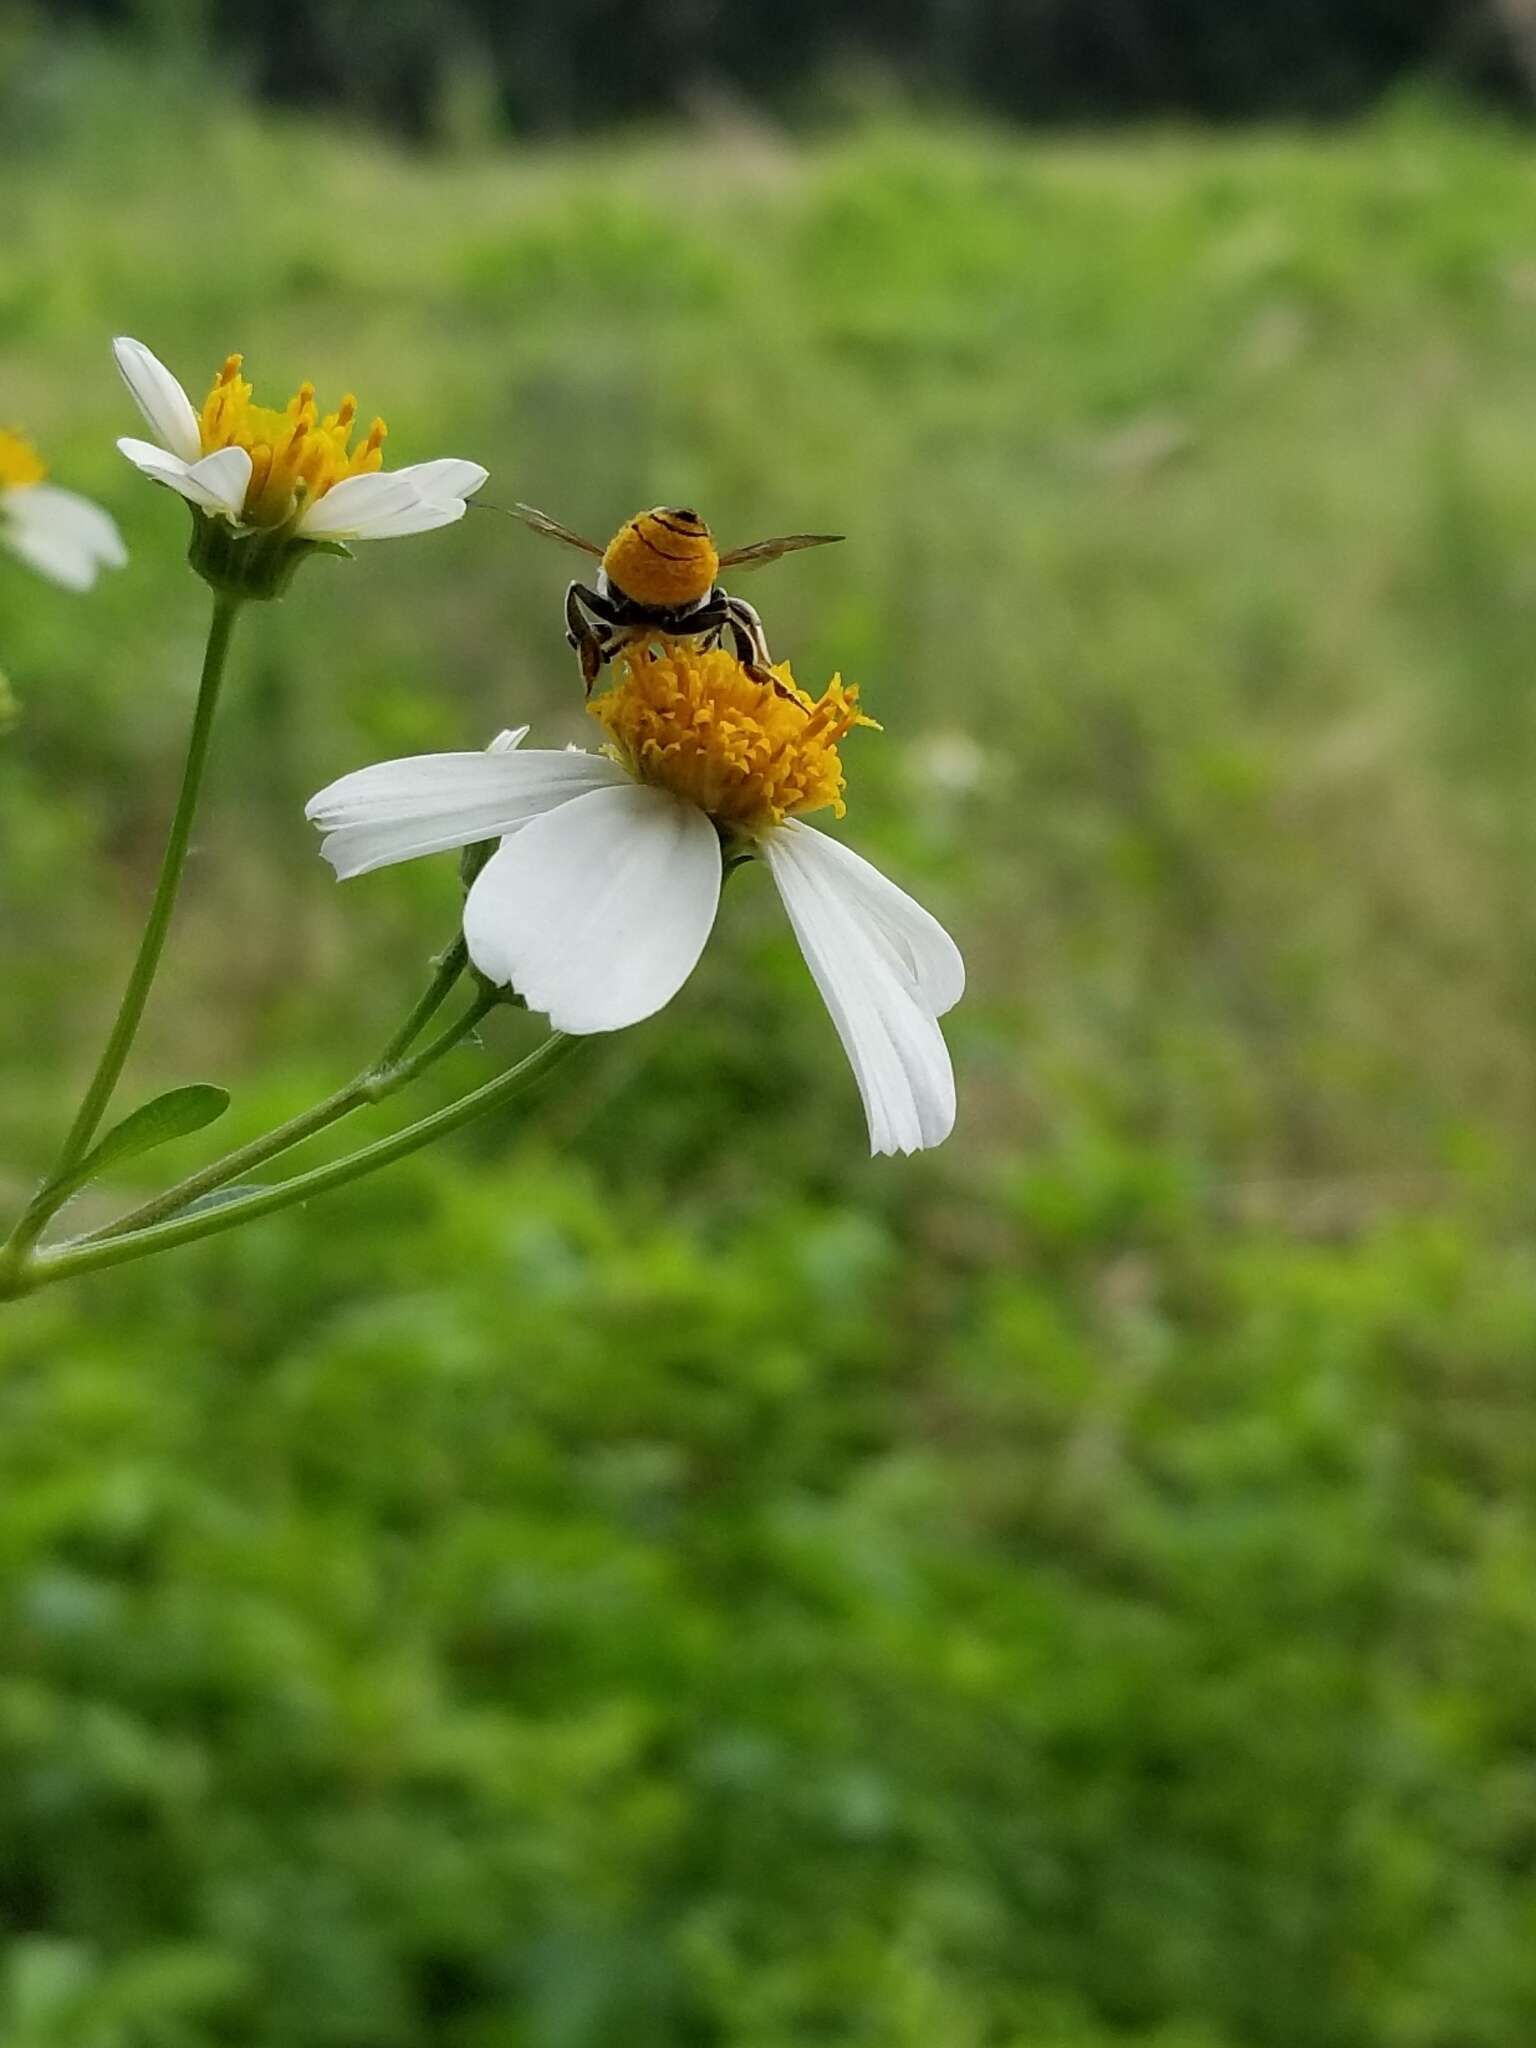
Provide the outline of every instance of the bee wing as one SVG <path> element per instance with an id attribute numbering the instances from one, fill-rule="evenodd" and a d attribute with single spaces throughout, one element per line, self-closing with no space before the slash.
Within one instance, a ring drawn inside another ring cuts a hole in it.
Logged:
<path id="1" fill-rule="evenodd" d="M 827 534 L 796 534 L 755 542 L 722 554 L 719 558 L 721 568 L 761 566 L 791 552 L 841 541 L 846 536 Z"/>
<path id="2" fill-rule="evenodd" d="M 600 559 L 604 551 L 601 546 L 581 536 L 540 510 L 518 502 L 511 508 L 512 514 L 535 531 L 581 550 Z"/>

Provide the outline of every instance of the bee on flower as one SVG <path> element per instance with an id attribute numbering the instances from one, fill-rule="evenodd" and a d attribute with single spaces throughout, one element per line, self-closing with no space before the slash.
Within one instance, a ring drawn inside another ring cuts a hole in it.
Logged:
<path id="1" fill-rule="evenodd" d="M 759 681 L 772 684 L 772 663 L 761 618 L 753 606 L 726 591 L 716 580 L 721 569 L 760 567 L 792 552 L 839 542 L 841 535 L 802 533 L 781 536 L 719 551 L 707 522 L 691 507 L 658 506 L 625 521 L 604 548 L 536 508 L 519 503 L 511 513 L 540 534 L 599 559 L 593 587 L 572 581 L 565 600 L 566 637 L 579 659 L 586 690 L 589 694 L 603 666 L 626 646 L 643 646 L 658 636 L 711 648 L 729 632 L 737 653 Z"/>
<path id="2" fill-rule="evenodd" d="M 560 1031 L 581 1035 L 622 1029 L 659 1011 L 688 980 L 714 924 L 725 870 L 743 856 L 764 862 L 847 1054 L 864 1104 L 873 1153 L 910 1152 L 942 1142 L 954 1124 L 956 1086 L 939 1019 L 963 994 L 964 962 L 939 922 L 859 855 L 803 819 L 824 809 L 843 816 L 845 781 L 838 744 L 857 727 L 873 725 L 838 677 L 814 700 L 781 663 L 768 676 L 724 649 L 666 640 L 615 651 L 613 686 L 588 706 L 607 736 L 603 751 L 522 749 L 526 727 L 488 750 L 393 760 L 343 777 L 313 798 L 306 813 L 325 834 L 321 849 L 341 880 L 412 857 L 500 840 L 471 884 L 463 915 L 469 957 L 488 982 L 511 989 Z"/>
<path id="3" fill-rule="evenodd" d="M 356 399 L 346 395 L 333 413 L 320 414 L 313 385 L 305 382 L 282 410 L 257 405 L 239 354 L 228 356 L 199 411 L 169 370 L 141 342 L 121 336 L 113 344 L 118 368 L 155 439 L 121 438 L 117 446 L 141 473 L 177 492 L 195 508 L 194 565 L 214 583 L 257 596 L 277 594 L 297 559 L 317 546 L 343 553 L 345 543 L 411 536 L 456 522 L 488 473 L 472 460 L 441 458 L 391 471 L 383 468 L 384 421 L 376 418 L 359 440 Z"/>
<path id="4" fill-rule="evenodd" d="M 85 497 L 46 482 L 47 469 L 31 445 L 18 434 L 0 428 L 0 543 L 39 573 L 66 588 L 82 592 L 92 587 L 102 567 L 123 567 L 128 557 L 116 525 L 106 512 Z"/>

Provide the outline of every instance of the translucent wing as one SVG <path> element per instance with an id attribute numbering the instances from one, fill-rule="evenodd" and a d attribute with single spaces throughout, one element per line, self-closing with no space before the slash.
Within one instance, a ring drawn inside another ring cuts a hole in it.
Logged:
<path id="1" fill-rule="evenodd" d="M 601 546 L 581 536 L 540 510 L 518 502 L 511 508 L 512 514 L 535 531 L 574 547 L 600 559 L 604 551 Z"/>
<path id="2" fill-rule="evenodd" d="M 721 568 L 761 566 L 791 552 L 841 541 L 846 536 L 827 534 L 796 534 L 759 541 L 721 554 L 719 559 Z"/>

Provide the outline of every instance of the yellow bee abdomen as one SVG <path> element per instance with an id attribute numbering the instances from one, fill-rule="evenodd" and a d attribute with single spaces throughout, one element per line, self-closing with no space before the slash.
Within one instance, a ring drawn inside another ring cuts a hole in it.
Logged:
<path id="1" fill-rule="evenodd" d="M 610 542 L 603 557 L 603 567 L 613 590 L 644 606 L 671 609 L 695 603 L 708 594 L 718 573 L 719 559 L 707 525 L 690 509 L 660 507 L 638 514 L 623 525 Z"/>

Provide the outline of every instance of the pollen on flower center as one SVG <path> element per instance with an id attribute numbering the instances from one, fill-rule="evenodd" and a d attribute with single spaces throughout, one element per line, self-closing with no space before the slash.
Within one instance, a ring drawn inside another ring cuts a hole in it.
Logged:
<path id="1" fill-rule="evenodd" d="M 203 454 L 228 447 L 239 446 L 251 453 L 252 471 L 244 508 L 245 520 L 262 526 L 284 524 L 302 504 L 313 502 L 347 477 L 376 472 L 382 465 L 382 444 L 388 429 L 376 417 L 365 439 L 354 448 L 350 445 L 357 414 L 356 399 L 348 394 L 334 413 L 319 416 L 313 384 L 305 382 L 281 412 L 252 404 L 252 385 L 241 376 L 242 355 L 231 354 L 215 380 L 198 419 Z"/>
<path id="2" fill-rule="evenodd" d="M 0 489 L 24 488 L 41 482 L 47 474 L 46 467 L 28 442 L 18 434 L 0 428 Z"/>
<path id="3" fill-rule="evenodd" d="M 738 658 L 720 649 L 701 652 L 684 642 L 663 641 L 654 649 L 633 647 L 620 654 L 614 687 L 594 700 L 589 708 L 610 734 L 616 752 L 638 779 L 665 788 L 697 805 L 720 825 L 751 829 L 828 807 L 841 817 L 845 782 L 836 744 L 854 727 L 876 725 L 858 710 L 857 689 L 834 677 L 818 701 L 798 689 L 787 663 L 773 669 L 787 695 L 754 678 Z"/>

